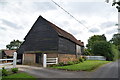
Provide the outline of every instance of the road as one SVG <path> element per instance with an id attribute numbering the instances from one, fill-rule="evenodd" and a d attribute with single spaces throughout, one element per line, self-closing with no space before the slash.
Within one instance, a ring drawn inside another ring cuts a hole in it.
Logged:
<path id="1" fill-rule="evenodd" d="M 119 61 L 113 62 L 106 64 L 95 70 L 91 72 L 81 71 L 69 71 L 61 70 L 53 69 L 38 67 L 25 66 L 21 65 L 18 66 L 20 70 L 26 72 L 35 76 L 38 78 L 118 78 L 118 63 L 120 63 L 120 59 Z"/>

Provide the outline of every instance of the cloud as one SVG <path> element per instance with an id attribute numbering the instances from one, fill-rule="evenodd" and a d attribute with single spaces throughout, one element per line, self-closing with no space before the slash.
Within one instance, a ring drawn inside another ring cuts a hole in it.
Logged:
<path id="1" fill-rule="evenodd" d="M 57 9 L 57 5 L 56 7 L 53 3 L 49 2 L 33 2 L 32 5 L 34 8 L 35 9 L 39 11 L 45 11 L 52 10 L 56 10 Z"/>
<path id="2" fill-rule="evenodd" d="M 0 30 L 1 29 L 5 31 L 8 29 L 5 28 L 0 26 Z"/>
<path id="3" fill-rule="evenodd" d="M 109 27 L 114 27 L 116 23 L 116 22 L 109 21 L 107 22 L 101 23 L 100 28 L 102 29 L 111 28 Z"/>
<path id="4" fill-rule="evenodd" d="M 102 2 L 95 2 L 92 0 L 73 0 L 69 1 L 65 0 L 55 0 L 59 5 L 69 12 L 76 18 L 80 21 L 87 27 L 90 29 L 87 29 L 83 26 L 80 24 L 69 15 L 49 0 L 26 0 L 22 1 L 18 0 L 11 0 L 13 1 L 7 0 L 0 0 L 1 1 L 0 4 L 0 26 L 0 34 L 2 34 L 0 37 L 0 41 L 1 41 L 3 45 L 0 45 L 0 49 L 5 48 L 5 45 L 9 43 L 11 40 L 16 39 L 23 40 L 23 39 L 30 29 L 38 17 L 40 15 L 41 15 L 46 19 L 53 23 L 59 27 L 67 31 L 75 36 L 76 38 L 81 40 L 87 43 L 87 39 L 91 36 L 95 34 L 111 33 L 110 30 L 108 32 L 108 28 L 101 30 L 103 28 L 99 27 L 101 28 L 98 27 L 103 23 L 108 21 L 108 20 L 112 22 L 117 22 L 117 12 L 116 8 L 111 6 L 111 4 L 105 4 L 104 0 L 98 0 Z M 110 27 L 111 31 L 113 28 L 114 27 Z M 91 31 L 95 32 L 93 33 L 89 32 Z M 112 35 L 114 34 L 109 34 Z M 7 31 L 7 33 L 5 32 Z M 5 30 L 6 28 L 6 31 Z"/>
<path id="5" fill-rule="evenodd" d="M 2 22 L 2 24 L 15 29 L 22 29 L 22 27 L 18 25 L 17 24 L 10 21 L 4 19 L 0 19 Z"/>
<path id="6" fill-rule="evenodd" d="M 114 28 L 110 30 L 105 31 L 107 32 L 105 33 L 110 35 L 111 34 L 117 33 L 119 31 L 115 28 Z"/>
<path id="7" fill-rule="evenodd" d="M 92 28 L 88 30 L 90 31 L 89 32 L 97 33 L 101 31 L 97 28 Z"/>

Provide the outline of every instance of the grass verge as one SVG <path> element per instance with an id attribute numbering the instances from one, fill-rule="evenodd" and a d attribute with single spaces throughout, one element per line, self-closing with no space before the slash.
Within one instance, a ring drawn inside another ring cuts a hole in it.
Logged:
<path id="1" fill-rule="evenodd" d="M 20 73 L 12 74 L 8 76 L 4 76 L 3 75 L 2 80 L 36 80 L 36 78 L 26 73 L 22 73 L 24 72 Z"/>
<path id="2" fill-rule="evenodd" d="M 95 69 L 104 64 L 111 62 L 112 61 L 107 61 L 93 60 L 88 60 L 86 61 L 82 62 L 84 63 L 73 64 L 75 65 L 62 66 L 54 66 L 50 68 L 52 68 L 65 70 L 74 71 L 91 71 Z"/>

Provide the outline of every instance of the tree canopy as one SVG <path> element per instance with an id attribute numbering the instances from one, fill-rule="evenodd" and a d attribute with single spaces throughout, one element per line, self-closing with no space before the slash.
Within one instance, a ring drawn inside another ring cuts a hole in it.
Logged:
<path id="1" fill-rule="evenodd" d="M 114 54 L 112 52 L 112 46 L 109 42 L 103 41 L 97 41 L 97 43 L 96 41 L 92 47 L 92 53 L 95 55 L 105 56 L 107 59 L 108 60 L 113 60 L 114 56 Z"/>
<path id="2" fill-rule="evenodd" d="M 18 40 L 14 40 L 9 43 L 11 44 L 6 45 L 6 48 L 10 50 L 15 50 L 19 48 L 22 43 L 23 42 Z"/>
<path id="3" fill-rule="evenodd" d="M 116 34 L 114 34 L 112 40 L 111 38 L 110 43 L 112 43 L 117 46 L 119 51 L 120 51 L 120 33 Z"/>
<path id="4" fill-rule="evenodd" d="M 91 50 L 92 48 L 92 47 L 96 41 L 106 41 L 106 38 L 104 34 L 102 35 L 97 35 L 91 36 L 88 40 L 87 48 Z"/>

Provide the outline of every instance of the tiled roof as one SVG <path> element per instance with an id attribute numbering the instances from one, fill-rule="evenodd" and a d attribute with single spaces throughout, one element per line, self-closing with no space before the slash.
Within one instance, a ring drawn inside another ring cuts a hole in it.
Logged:
<path id="1" fill-rule="evenodd" d="M 13 56 L 13 53 L 17 51 L 15 50 L 3 50 L 6 55 L 9 56 Z"/>
<path id="2" fill-rule="evenodd" d="M 58 27 L 54 24 L 48 21 L 48 22 L 51 26 L 58 34 L 58 35 L 68 39 L 74 42 L 79 45 L 84 46 L 84 43 L 79 40 L 78 40 L 71 34 L 62 29 Z"/>

